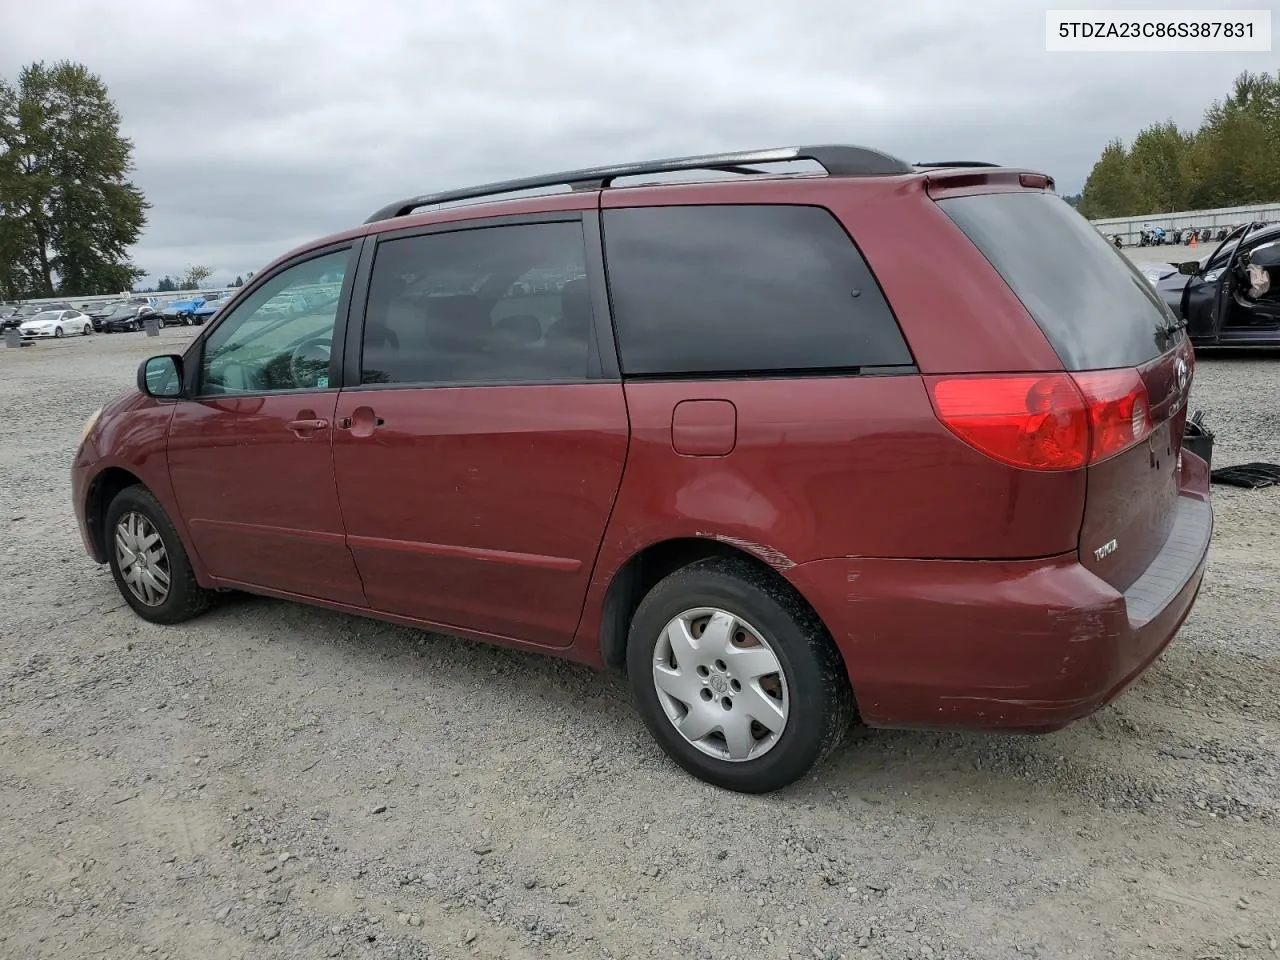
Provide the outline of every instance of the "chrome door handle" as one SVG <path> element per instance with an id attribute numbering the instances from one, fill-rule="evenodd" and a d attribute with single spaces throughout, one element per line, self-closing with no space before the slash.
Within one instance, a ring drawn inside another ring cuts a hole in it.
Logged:
<path id="1" fill-rule="evenodd" d="M 377 415 L 370 407 L 362 406 L 352 411 L 351 415 L 338 419 L 336 425 L 339 429 L 350 430 L 353 437 L 368 437 L 379 427 L 384 426 L 385 420 Z"/>

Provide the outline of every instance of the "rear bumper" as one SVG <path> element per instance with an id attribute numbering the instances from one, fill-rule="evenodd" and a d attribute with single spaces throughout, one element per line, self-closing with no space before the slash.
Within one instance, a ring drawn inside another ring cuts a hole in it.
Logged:
<path id="1" fill-rule="evenodd" d="M 1097 710 L 1124 690 L 1163 652 L 1189 613 L 1202 581 L 1212 528 L 1207 468 L 1198 457 L 1184 452 L 1177 520 L 1165 545 L 1139 581 L 1122 594 L 1080 565 L 1075 554 L 1031 561 L 825 560 L 795 566 L 787 575 L 823 617 L 842 652 L 864 721 L 873 726 L 986 728 L 1030 732 L 1052 731 Z"/>

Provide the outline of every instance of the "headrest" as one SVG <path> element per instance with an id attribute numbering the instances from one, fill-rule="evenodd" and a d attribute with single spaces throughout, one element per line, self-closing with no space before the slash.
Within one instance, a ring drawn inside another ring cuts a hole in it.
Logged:
<path id="1" fill-rule="evenodd" d="M 567 282 L 561 290 L 561 300 L 562 322 L 566 329 L 575 333 L 584 333 L 589 329 L 592 316 L 589 286 L 585 278 L 578 278 Z"/>

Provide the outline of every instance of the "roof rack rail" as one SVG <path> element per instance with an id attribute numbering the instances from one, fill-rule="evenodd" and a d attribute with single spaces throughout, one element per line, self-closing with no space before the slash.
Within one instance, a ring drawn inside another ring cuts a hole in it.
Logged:
<path id="1" fill-rule="evenodd" d="M 1003 165 L 984 161 L 974 161 L 958 160 L 956 161 L 926 162 L 918 162 L 913 165 L 918 168 L 970 167 L 999 167 Z"/>
<path id="2" fill-rule="evenodd" d="M 419 207 L 555 186 L 568 186 L 576 190 L 604 189 L 618 177 L 698 170 L 760 175 L 763 171 L 752 169 L 750 165 L 811 159 L 823 167 L 828 176 L 866 176 L 907 174 L 912 172 L 912 166 L 897 157 L 870 148 L 842 145 L 819 145 L 704 155 L 597 167 L 498 182 L 413 197 L 392 203 L 380 209 L 364 222 L 370 223 L 407 215 Z"/>

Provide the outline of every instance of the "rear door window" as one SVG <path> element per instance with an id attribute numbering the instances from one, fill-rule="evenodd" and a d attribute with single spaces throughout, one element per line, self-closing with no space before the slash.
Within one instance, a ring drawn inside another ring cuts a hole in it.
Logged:
<path id="1" fill-rule="evenodd" d="M 586 253 L 581 220 L 464 229 L 380 241 L 373 266 L 362 343 L 361 382 L 365 384 L 481 384 L 585 381 L 593 376 L 593 315 L 586 275 Z"/>
<path id="2" fill-rule="evenodd" d="M 709 205 L 610 209 L 603 214 L 607 266 L 623 372 L 630 375 L 781 374 L 906 365 L 914 363 L 894 317 L 869 268 L 839 222 L 825 209 L 809 206 L 767 205 Z"/>
<path id="3" fill-rule="evenodd" d="M 1161 355 L 1173 343 L 1167 331 L 1174 321 L 1154 287 L 1131 261 L 1063 200 L 1049 193 L 1027 191 L 942 198 L 938 204 L 995 267 L 1038 324 L 1068 370 L 1090 370 L 1141 365 Z"/>

